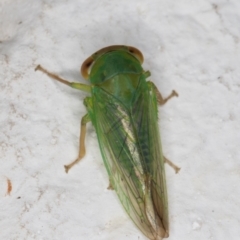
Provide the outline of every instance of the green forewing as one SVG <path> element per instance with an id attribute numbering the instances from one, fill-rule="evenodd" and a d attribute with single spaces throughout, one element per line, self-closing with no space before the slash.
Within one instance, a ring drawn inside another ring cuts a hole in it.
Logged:
<path id="1" fill-rule="evenodd" d="M 125 209 L 129 215 L 145 235 L 151 239 L 157 239 L 157 237 L 167 237 L 168 233 L 168 220 L 167 197 L 164 168 L 158 128 L 157 105 L 156 96 L 153 88 L 151 82 L 146 82 L 144 73 L 129 74 L 125 73 L 121 74 L 120 73 L 100 84 L 96 85 L 92 87 L 91 108 L 88 108 L 90 117 L 96 129 L 101 151 L 111 184 L 116 192 Z"/>

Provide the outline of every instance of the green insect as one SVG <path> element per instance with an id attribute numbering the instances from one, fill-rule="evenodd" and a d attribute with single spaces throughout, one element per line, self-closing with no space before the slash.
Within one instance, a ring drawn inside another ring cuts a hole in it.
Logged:
<path id="1" fill-rule="evenodd" d="M 65 166 L 66 172 L 83 158 L 85 154 L 85 145 L 86 125 L 90 120 L 95 128 L 104 163 L 108 174 L 110 183 L 108 187 L 115 190 L 124 208 L 139 229 L 150 239 L 155 240 L 165 238 L 169 236 L 169 228 L 167 194 L 164 165 L 164 162 L 168 162 L 177 172 L 179 168 L 163 157 L 159 135 L 158 122 L 158 104 L 162 105 L 168 101 L 171 97 L 179 95 L 174 91 L 164 100 L 156 87 L 152 82 L 146 80 L 150 75 L 150 71 L 144 71 L 141 65 L 143 61 L 143 55 L 137 48 L 126 46 L 117 45 L 104 48 L 96 52 L 84 61 L 81 68 L 82 77 L 90 81 L 90 85 L 66 81 L 58 76 L 49 72 L 39 65 L 35 69 L 43 72 L 52 78 L 74 88 L 90 93 L 92 96 L 84 98 L 84 104 L 87 110 L 87 114 L 81 119 L 80 141 L 80 145 L 78 158 L 70 164 Z"/>

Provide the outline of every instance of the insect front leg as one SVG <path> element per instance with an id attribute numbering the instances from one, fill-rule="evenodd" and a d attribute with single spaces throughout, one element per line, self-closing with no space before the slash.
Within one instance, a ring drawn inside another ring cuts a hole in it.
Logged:
<path id="1" fill-rule="evenodd" d="M 87 92 L 90 92 L 91 90 L 91 86 L 84 84 L 74 82 L 70 82 L 62 78 L 55 74 L 50 72 L 44 68 L 40 65 L 38 65 L 35 69 L 36 72 L 38 70 L 46 74 L 51 78 L 60 82 L 73 88 Z"/>
<path id="2" fill-rule="evenodd" d="M 64 166 L 66 173 L 68 173 L 69 169 L 79 162 L 85 155 L 85 143 L 86 129 L 86 125 L 90 120 L 89 116 L 87 113 L 81 120 L 80 136 L 79 145 L 79 151 L 78 158 L 76 160 L 69 164 Z"/>
<path id="3" fill-rule="evenodd" d="M 160 106 L 164 105 L 167 101 L 173 97 L 178 97 L 178 93 L 174 90 L 172 92 L 168 97 L 164 98 L 162 96 L 155 84 L 153 82 L 149 82 L 149 85 L 150 83 L 153 89 L 156 94 L 158 103 Z"/>

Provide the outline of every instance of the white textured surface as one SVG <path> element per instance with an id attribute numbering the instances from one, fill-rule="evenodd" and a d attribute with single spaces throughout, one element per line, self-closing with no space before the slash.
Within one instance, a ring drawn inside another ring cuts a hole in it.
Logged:
<path id="1" fill-rule="evenodd" d="M 86 57 L 102 47 L 114 44 L 132 45 L 140 49 L 145 57 L 144 68 L 152 73 L 151 77 L 165 97 L 174 89 L 180 94 L 179 99 L 174 99 L 160 109 L 160 123 L 164 154 L 182 168 L 179 174 L 175 175 L 172 169 L 166 166 L 170 217 L 170 240 L 182 239 L 187 240 L 238 240 L 240 235 L 240 216 L 239 212 L 240 196 L 240 54 L 240 0 L 193 1 L 189 0 L 142 0 L 122 1 L 102 0 L 77 0 L 73 1 L 61 0 L 32 1 L 28 0 L 0 0 L 0 165 L 0 239 L 9 240 L 19 240 L 28 239 L 60 240 L 99 239 L 103 240 L 146 239 L 126 215 L 114 192 L 107 190 L 108 180 L 99 151 L 93 127 L 89 125 L 86 138 L 87 156 L 68 175 L 64 173 L 63 165 L 70 162 L 76 157 L 78 150 L 79 121 L 86 111 L 81 101 L 88 95 L 61 85 L 39 72 L 34 72 L 35 65 L 41 64 L 51 71 L 58 73 L 67 79 L 84 82 L 79 73 L 79 67 Z M 11 180 L 13 189 L 10 196 L 6 196 L 7 178 Z"/>

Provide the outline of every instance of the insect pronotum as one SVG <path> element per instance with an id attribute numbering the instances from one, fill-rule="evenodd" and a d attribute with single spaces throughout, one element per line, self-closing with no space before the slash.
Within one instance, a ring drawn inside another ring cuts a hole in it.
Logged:
<path id="1" fill-rule="evenodd" d="M 138 49 L 129 46 L 113 45 L 102 49 L 96 52 L 84 61 L 81 68 L 81 72 L 83 77 L 91 83 L 88 85 L 67 81 L 38 65 L 35 70 L 40 70 L 52 78 L 73 88 L 90 93 L 90 96 L 84 99 L 84 104 L 87 110 L 87 114 L 83 116 L 81 122 L 79 155 L 76 160 L 69 164 L 64 166 L 66 172 L 83 158 L 85 154 L 85 145 L 86 125 L 90 120 L 95 128 L 102 156 L 110 181 L 109 187 L 115 190 L 124 208 L 139 229 L 150 239 L 155 240 L 165 238 L 169 236 L 169 228 L 167 194 L 164 165 L 164 162 L 168 162 L 178 173 L 179 168 L 163 157 L 159 135 L 158 122 L 158 114 L 157 105 L 163 105 L 171 98 L 178 95 L 174 90 L 167 98 L 163 98 L 154 83 L 146 80 L 150 75 L 150 71 L 144 71 L 141 65 L 143 61 L 143 55 Z"/>

